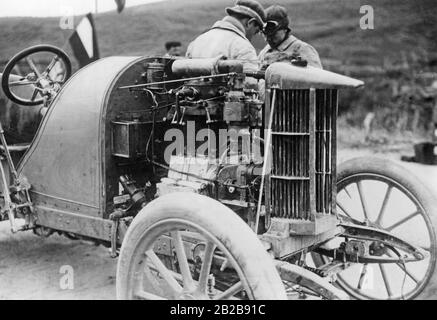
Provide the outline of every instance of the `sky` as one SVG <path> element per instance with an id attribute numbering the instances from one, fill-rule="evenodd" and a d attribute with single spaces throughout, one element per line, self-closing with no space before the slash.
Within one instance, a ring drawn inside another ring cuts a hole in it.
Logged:
<path id="1" fill-rule="evenodd" d="M 95 6 L 96 0 L 0 0 L 0 17 L 11 16 L 33 16 L 40 17 L 73 15 L 81 15 L 90 12 L 95 12 Z M 116 5 L 114 0 L 97 0 L 98 6 L 98 12 L 104 12 L 114 10 L 116 10 Z M 154 2 L 162 1 L 164 0 L 126 0 L 126 5 L 127 7 Z"/>

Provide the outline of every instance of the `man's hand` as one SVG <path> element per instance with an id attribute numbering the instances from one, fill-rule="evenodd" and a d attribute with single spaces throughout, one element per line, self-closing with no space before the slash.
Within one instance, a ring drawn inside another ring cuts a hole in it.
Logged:
<path id="1" fill-rule="evenodd" d="M 277 52 L 266 53 L 263 60 L 261 68 L 261 70 L 264 70 L 273 63 L 278 62 L 288 61 L 289 62 L 294 58 L 293 56 L 286 52 L 279 52 L 275 51 Z"/>

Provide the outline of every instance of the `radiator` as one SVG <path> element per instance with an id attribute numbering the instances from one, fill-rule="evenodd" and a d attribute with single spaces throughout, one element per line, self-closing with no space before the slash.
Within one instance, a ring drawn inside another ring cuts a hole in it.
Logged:
<path id="1" fill-rule="evenodd" d="M 298 89 L 288 90 L 272 89 L 270 97 L 271 111 L 273 108 L 273 113 L 271 137 L 272 146 L 270 158 L 271 162 L 271 171 L 267 180 L 266 199 L 268 213 L 270 217 L 297 220 L 314 221 L 316 217 L 335 214 L 336 180 L 336 132 L 337 102 L 338 94 L 336 89 Z"/>

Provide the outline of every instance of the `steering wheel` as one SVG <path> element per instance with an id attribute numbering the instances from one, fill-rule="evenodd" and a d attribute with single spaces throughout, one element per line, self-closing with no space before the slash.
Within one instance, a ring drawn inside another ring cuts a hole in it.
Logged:
<path id="1" fill-rule="evenodd" d="M 65 52 L 58 48 L 50 45 L 37 45 L 24 50 L 13 57 L 8 63 L 5 68 L 2 78 L 1 86 L 6 96 L 12 101 L 18 104 L 26 106 L 33 106 L 38 105 L 54 97 L 61 88 L 64 83 L 70 78 L 72 71 L 71 61 Z M 27 87 L 26 90 L 20 88 Z"/>

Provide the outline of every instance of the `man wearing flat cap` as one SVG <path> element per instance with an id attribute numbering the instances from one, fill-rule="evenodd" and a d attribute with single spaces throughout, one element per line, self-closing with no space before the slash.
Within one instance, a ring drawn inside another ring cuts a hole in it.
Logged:
<path id="1" fill-rule="evenodd" d="M 289 18 L 285 8 L 277 5 L 273 5 L 266 9 L 266 24 L 264 30 L 264 34 L 268 45 L 260 52 L 259 57 L 262 67 L 266 67 L 274 62 L 286 60 L 290 60 L 291 58 L 300 56 L 302 59 L 307 61 L 309 65 L 321 69 L 322 65 L 317 51 L 310 45 L 298 39 L 291 34 L 291 30 L 289 26 Z"/>
<path id="2" fill-rule="evenodd" d="M 187 48 L 187 58 L 214 58 L 220 56 L 224 56 L 230 59 L 243 60 L 244 72 L 253 72 L 259 69 L 258 59 L 255 48 L 250 42 L 255 35 L 263 30 L 265 15 L 264 9 L 261 4 L 254 0 L 237 0 L 235 6 L 226 8 L 226 12 L 228 16 L 214 24 L 211 29 L 197 37 Z"/>

